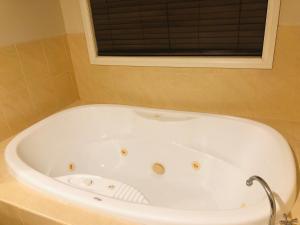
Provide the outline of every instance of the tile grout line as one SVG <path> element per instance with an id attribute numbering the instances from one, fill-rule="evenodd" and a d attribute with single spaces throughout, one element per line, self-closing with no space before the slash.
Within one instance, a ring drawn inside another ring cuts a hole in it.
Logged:
<path id="1" fill-rule="evenodd" d="M 17 212 L 15 213 L 18 219 L 21 223 L 21 225 L 25 225 L 24 221 L 21 215 L 20 216 L 18 211 Z M 18 209 L 17 207 L 17 211 Z"/>
<path id="2" fill-rule="evenodd" d="M 45 45 L 45 40 L 49 40 L 53 38 L 58 37 L 59 36 L 53 36 L 55 37 L 51 37 L 41 40 L 41 42 L 42 52 L 45 59 L 47 66 L 47 70 L 49 71 L 47 71 L 49 74 L 49 80 L 52 74 L 53 75 L 51 72 L 49 60 L 47 56 Z M 59 108 L 59 101 L 56 97 L 55 99 L 55 106 L 58 111 Z M 54 76 L 51 77 L 55 78 L 56 77 L 54 73 Z"/>
<path id="3" fill-rule="evenodd" d="M 4 124 L 7 126 L 9 133 L 9 135 L 8 136 L 14 135 L 12 134 L 14 133 L 6 117 L 4 112 L 2 112 L 4 111 L 0 109 L 0 116 L 3 120 Z M 6 139 L 5 137 L 4 140 Z M 2 141 L 1 139 L 0 142 Z"/>
<path id="4" fill-rule="evenodd" d="M 23 75 L 23 79 L 25 84 L 25 88 L 29 96 L 31 107 L 34 109 L 32 110 L 36 110 L 37 114 L 38 118 L 39 117 L 37 107 L 35 106 L 31 91 L 30 92 L 29 84 L 29 80 L 27 78 L 25 70 L 23 64 L 20 54 L 19 50 L 18 49 L 17 44 L 14 44 L 15 48 L 18 58 L 18 62 L 20 66 L 22 75 Z"/>
<path id="5" fill-rule="evenodd" d="M 72 64 L 73 72 L 73 80 L 75 89 L 77 93 L 78 99 L 81 100 L 80 90 L 79 86 L 78 75 L 77 77 L 78 73 L 77 70 L 76 70 L 74 65 L 75 65 L 74 61 L 73 57 L 74 59 L 74 54 L 72 52 L 70 41 L 71 38 L 72 40 L 72 34 L 68 33 L 65 34 L 66 39 L 66 43 L 68 47 L 69 56 Z M 80 34 L 81 36 L 81 33 Z"/>
<path id="6" fill-rule="evenodd" d="M 20 56 L 16 46 L 16 44 L 14 44 L 12 45 L 14 49 L 16 52 L 18 63 L 20 67 L 20 71 L 22 75 L 22 77 L 25 87 L 26 91 L 28 92 L 27 84 L 25 78 L 25 74 L 24 74 L 22 66 L 20 60 Z M 3 118 L 6 124 L 9 129 L 10 133 L 10 136 L 15 134 L 15 133 L 10 124 L 8 118 L 6 114 L 3 110 L 0 110 Z M 32 104 L 31 100 L 30 98 L 30 103 Z M 11 92 L 14 93 L 14 91 Z"/>
<path id="7" fill-rule="evenodd" d="M 10 134 L 8 135 L 10 136 L 14 134 L 12 127 L 10 125 L 6 115 L 4 111 L 0 109 L 0 114 L 2 115 L 0 115 L 2 118 L 9 131 Z M 13 45 L 15 50 L 15 44 L 11 45 L 12 47 Z M 17 56 L 18 58 L 18 55 Z M 19 62 L 19 59 L 18 60 Z"/>
<path id="8" fill-rule="evenodd" d="M 77 82 L 75 75 L 75 70 L 73 61 L 69 44 L 68 38 L 68 34 L 66 32 L 65 34 L 60 37 L 63 37 L 64 44 L 64 48 L 65 54 L 68 59 L 69 63 L 70 61 L 72 71 L 67 72 L 69 78 L 72 84 L 72 88 L 74 92 L 75 90 L 76 95 L 80 101 L 80 99 L 79 90 Z"/>

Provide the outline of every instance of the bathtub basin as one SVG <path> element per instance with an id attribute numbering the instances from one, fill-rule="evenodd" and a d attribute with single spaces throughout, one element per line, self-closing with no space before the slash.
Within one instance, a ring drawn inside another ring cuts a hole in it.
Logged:
<path id="1" fill-rule="evenodd" d="M 140 224 L 151 225 L 267 225 L 270 209 L 266 194 L 258 184 L 248 187 L 245 182 L 251 175 L 258 175 L 265 179 L 274 192 L 278 205 L 278 215 L 291 209 L 296 196 L 296 174 L 294 158 L 287 142 L 277 131 L 263 124 L 249 120 L 226 116 L 113 105 L 88 105 L 69 109 L 49 117 L 18 134 L 8 145 L 5 152 L 6 161 L 11 172 L 19 181 L 35 189 L 92 210 L 99 210 Z"/>

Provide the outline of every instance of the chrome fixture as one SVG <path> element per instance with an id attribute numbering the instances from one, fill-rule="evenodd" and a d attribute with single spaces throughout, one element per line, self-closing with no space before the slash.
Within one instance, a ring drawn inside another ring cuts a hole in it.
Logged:
<path id="1" fill-rule="evenodd" d="M 265 191 L 266 192 L 270 203 L 271 209 L 271 214 L 269 220 L 269 225 L 275 225 L 276 217 L 276 204 L 274 196 L 269 186 L 266 181 L 262 178 L 258 176 L 251 176 L 246 182 L 247 186 L 251 186 L 253 185 L 253 181 L 255 180 L 260 183 L 263 187 Z M 290 224 L 283 224 L 286 225 L 292 225 Z"/>
<path id="2" fill-rule="evenodd" d="M 285 214 L 283 215 L 284 219 L 285 220 L 281 220 L 280 223 L 282 225 L 294 225 L 298 224 L 298 219 L 297 218 L 289 220 L 289 218 L 287 214 Z"/>

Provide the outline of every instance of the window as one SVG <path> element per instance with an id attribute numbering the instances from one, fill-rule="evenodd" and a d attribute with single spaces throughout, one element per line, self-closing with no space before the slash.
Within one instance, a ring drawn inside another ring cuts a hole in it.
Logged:
<path id="1" fill-rule="evenodd" d="M 114 65 L 159 66 L 205 66 L 251 68 L 270 68 L 272 65 L 278 19 L 280 0 L 151 0 L 81 0 L 82 12 L 89 46 L 90 56 L 93 63 Z"/>

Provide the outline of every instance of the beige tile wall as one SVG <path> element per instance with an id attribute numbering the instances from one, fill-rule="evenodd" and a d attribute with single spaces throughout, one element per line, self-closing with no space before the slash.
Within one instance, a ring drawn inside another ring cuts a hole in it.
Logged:
<path id="1" fill-rule="evenodd" d="M 81 100 L 94 103 L 112 103 L 164 108 L 227 114 L 255 118 L 271 119 L 300 122 L 300 26 L 280 26 L 278 36 L 275 57 L 274 68 L 271 70 L 237 69 L 193 68 L 142 67 L 108 66 L 91 65 L 88 59 L 87 49 L 84 34 L 69 34 L 68 38 Z"/>
<path id="2" fill-rule="evenodd" d="M 2 202 L 0 202 L 0 225 L 23 225 L 21 219 L 17 214 L 16 211 L 17 213 L 16 207 L 10 205 Z"/>
<path id="3" fill-rule="evenodd" d="M 45 216 L 34 214 L 28 211 L 23 210 L 11 205 L 4 202 L 0 202 L 0 225 L 64 225 L 64 223 L 56 221 L 52 219 L 50 219 Z"/>
<path id="4" fill-rule="evenodd" d="M 35 122 L 48 115 L 59 110 L 78 99 L 77 88 L 74 79 L 74 75 L 72 63 L 68 46 L 65 35 L 36 41 L 17 44 L 0 48 L 0 141 L 14 134 Z"/>

